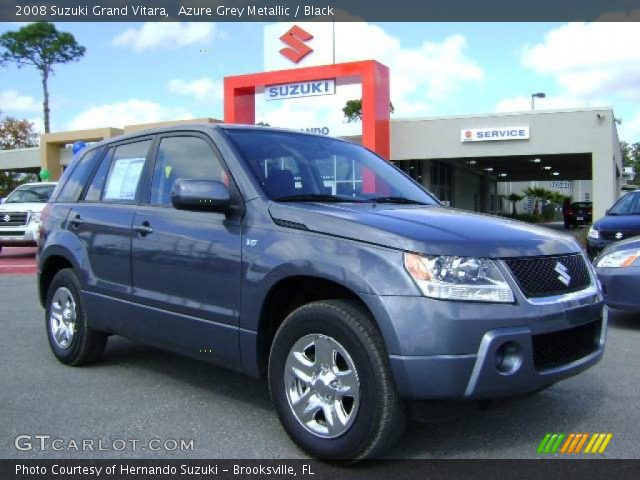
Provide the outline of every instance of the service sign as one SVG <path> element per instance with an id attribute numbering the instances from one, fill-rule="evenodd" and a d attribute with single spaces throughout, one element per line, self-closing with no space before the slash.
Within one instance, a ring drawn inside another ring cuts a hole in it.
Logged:
<path id="1" fill-rule="evenodd" d="M 305 97 L 327 95 L 331 95 L 335 94 L 335 79 L 325 79 L 327 80 L 310 81 L 295 83 L 276 85 L 266 86 L 264 92 L 266 100 L 278 100 Z"/>
<path id="2" fill-rule="evenodd" d="M 479 128 L 471 129 L 461 129 L 461 142 L 495 141 L 510 140 L 526 140 L 530 138 L 529 126 L 516 126 L 512 127 Z"/>

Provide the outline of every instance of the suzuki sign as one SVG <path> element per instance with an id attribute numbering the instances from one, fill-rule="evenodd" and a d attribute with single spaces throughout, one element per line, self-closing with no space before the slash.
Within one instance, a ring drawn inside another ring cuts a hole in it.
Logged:
<path id="1" fill-rule="evenodd" d="M 513 127 L 501 127 L 491 128 L 469 129 L 462 129 L 460 133 L 461 142 L 495 141 L 508 140 L 528 140 L 530 136 L 529 126 L 515 126 Z"/>
<path id="2" fill-rule="evenodd" d="M 335 79 L 329 79 L 327 80 L 313 81 L 267 86 L 265 88 L 266 100 L 278 100 L 283 99 L 335 94 Z"/>

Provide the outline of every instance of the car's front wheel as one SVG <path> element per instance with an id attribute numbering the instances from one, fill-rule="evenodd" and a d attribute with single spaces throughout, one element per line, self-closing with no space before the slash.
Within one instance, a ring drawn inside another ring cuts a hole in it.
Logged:
<path id="1" fill-rule="evenodd" d="M 391 446 L 400 435 L 405 424 L 405 405 L 397 395 L 391 373 L 388 356 L 380 335 L 366 311 L 356 303 L 343 300 L 331 300 L 310 303 L 299 308 L 290 314 L 278 329 L 272 345 L 269 364 L 269 381 L 272 399 L 281 422 L 289 436 L 304 450 L 315 457 L 330 459 L 345 459 L 356 460 L 374 457 Z"/>
<path id="2" fill-rule="evenodd" d="M 45 318 L 47 334 L 51 349 L 56 358 L 63 363 L 76 366 L 90 363 L 95 361 L 102 355 L 107 339 L 107 334 L 91 329 L 88 325 L 88 320 L 80 294 L 81 289 L 79 280 L 72 269 L 65 269 L 58 272 L 53 279 L 47 293 Z"/>

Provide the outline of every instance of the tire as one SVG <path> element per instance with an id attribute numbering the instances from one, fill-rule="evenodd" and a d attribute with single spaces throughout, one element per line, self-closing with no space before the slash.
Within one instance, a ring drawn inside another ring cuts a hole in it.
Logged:
<path id="1" fill-rule="evenodd" d="M 328 300 L 310 303 L 297 309 L 287 317 L 277 331 L 271 348 L 269 362 L 269 383 L 272 400 L 279 418 L 286 432 L 297 445 L 311 456 L 324 459 L 356 461 L 375 457 L 393 445 L 400 437 L 406 424 L 406 406 L 396 393 L 387 352 L 380 335 L 366 311 L 355 302 L 344 300 Z M 308 414 L 295 415 L 293 404 L 297 404 L 311 406 Z M 326 410 L 334 418 L 333 427 L 328 420 Z M 297 376 L 294 372 L 294 367 L 303 373 Z M 329 357 L 329 362 L 320 362 Z"/>
<path id="2" fill-rule="evenodd" d="M 53 279 L 47 292 L 45 322 L 47 335 L 52 352 L 59 361 L 67 365 L 78 366 L 88 364 L 97 361 L 104 350 L 108 335 L 91 329 L 88 325 L 87 316 L 80 293 L 81 289 L 79 280 L 72 269 L 65 269 L 58 272 Z"/>

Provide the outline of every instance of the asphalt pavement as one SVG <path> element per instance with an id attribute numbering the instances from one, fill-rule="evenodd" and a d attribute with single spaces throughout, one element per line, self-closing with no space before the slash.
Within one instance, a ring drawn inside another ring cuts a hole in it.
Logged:
<path id="1" fill-rule="evenodd" d="M 0 275 L 0 458 L 295 458 L 304 457 L 283 431 L 271 406 L 266 383 L 117 337 L 110 338 L 102 361 L 92 366 L 75 368 L 62 365 L 50 353 L 44 326 L 44 314 L 36 298 L 35 275 Z M 640 339 L 640 316 L 612 313 L 605 357 L 600 364 L 582 374 L 555 385 L 546 391 L 453 420 L 434 424 L 412 423 L 398 446 L 388 456 L 400 458 L 535 458 L 538 445 L 547 432 L 612 432 L 614 436 L 604 456 L 608 458 L 640 458 L 640 369 L 637 364 Z M 82 441 L 93 441 L 93 451 L 82 447 Z"/>

